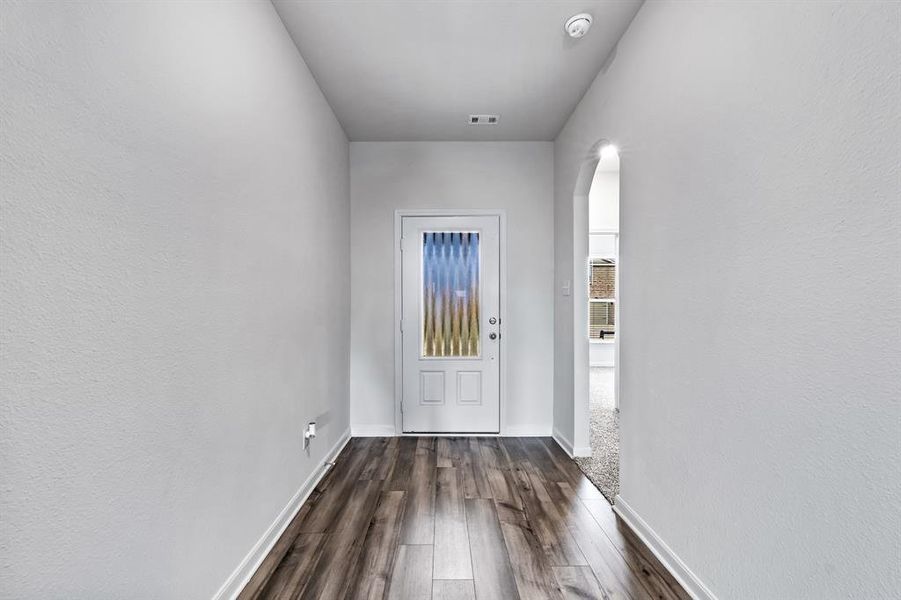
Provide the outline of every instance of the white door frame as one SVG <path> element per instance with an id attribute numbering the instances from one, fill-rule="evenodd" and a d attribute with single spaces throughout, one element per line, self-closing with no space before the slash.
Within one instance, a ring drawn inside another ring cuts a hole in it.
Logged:
<path id="1" fill-rule="evenodd" d="M 499 220 L 500 278 L 499 286 L 500 298 L 500 323 L 499 353 L 500 357 L 499 374 L 500 433 L 495 435 L 504 436 L 506 431 L 506 388 L 507 361 L 505 352 L 507 333 L 506 301 L 507 295 L 506 277 L 507 269 L 506 236 L 506 211 L 502 209 L 401 209 L 395 211 L 394 226 L 394 276 L 395 282 L 394 305 L 394 365 L 395 435 L 422 435 L 417 433 L 407 434 L 403 433 L 401 406 L 403 391 L 403 352 L 400 326 L 402 318 L 402 259 L 401 255 L 402 221 L 403 217 L 448 217 L 497 216 Z M 481 437 L 489 437 L 493 434 L 477 434 Z"/>

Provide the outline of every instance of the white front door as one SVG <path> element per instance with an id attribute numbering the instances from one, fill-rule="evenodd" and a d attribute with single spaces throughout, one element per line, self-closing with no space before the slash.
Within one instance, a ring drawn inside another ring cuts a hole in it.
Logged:
<path id="1" fill-rule="evenodd" d="M 500 351 L 500 241 L 498 216 L 402 217 L 402 419 L 404 432 L 499 433 Z"/>

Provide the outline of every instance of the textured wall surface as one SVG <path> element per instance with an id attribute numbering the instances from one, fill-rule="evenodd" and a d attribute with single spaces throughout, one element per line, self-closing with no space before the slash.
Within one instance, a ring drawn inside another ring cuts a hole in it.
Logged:
<path id="1" fill-rule="evenodd" d="M 901 256 L 901 137 L 899 84 L 901 4 L 862 2 L 825 3 L 649 2 L 639 12 L 609 68 L 599 76 L 555 143 L 557 277 L 573 272 L 573 188 L 580 162 L 593 143 L 606 137 L 621 147 L 621 495 L 720 599 L 891 598 L 901 589 L 901 489 L 901 377 L 901 280 L 897 257 Z M 572 433 L 572 302 L 557 294 L 555 425 Z"/>
<path id="2" fill-rule="evenodd" d="M 4 3 L 0 7 L 0 157 L 2 209 L 0 280 L 2 431 L 0 435 L 0 598 L 210 598 L 266 530 L 348 425 L 348 244 L 349 222 L 348 141 L 270 4 L 254 2 Z M 301 448 L 301 428 L 319 415 L 321 433 L 308 456 Z"/>
<path id="3" fill-rule="evenodd" d="M 351 142 L 352 219 L 351 384 L 352 421 L 354 428 L 394 428 L 394 216 L 397 209 L 507 209 L 507 320 L 503 330 L 508 371 L 507 404 L 502 406 L 502 423 L 515 433 L 534 432 L 549 434 L 552 417 L 553 311 L 553 144 L 549 142 L 425 142 L 403 143 Z"/>

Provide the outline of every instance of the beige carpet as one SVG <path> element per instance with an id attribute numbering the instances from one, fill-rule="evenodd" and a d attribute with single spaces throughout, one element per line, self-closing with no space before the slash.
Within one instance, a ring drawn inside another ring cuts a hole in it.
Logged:
<path id="1" fill-rule="evenodd" d="M 611 504 L 619 490 L 619 443 L 618 414 L 614 408 L 614 377 L 612 368 L 592 367 L 590 371 L 590 388 L 591 392 L 590 407 L 590 442 L 593 456 L 574 459 L 580 468 L 597 487 Z"/>

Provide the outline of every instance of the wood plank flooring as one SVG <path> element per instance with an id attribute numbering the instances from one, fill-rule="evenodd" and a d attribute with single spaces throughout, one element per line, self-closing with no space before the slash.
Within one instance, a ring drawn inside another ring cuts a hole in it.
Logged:
<path id="1" fill-rule="evenodd" d="M 239 599 L 494 600 L 644 599 L 685 600 L 690 598 L 639 539 L 618 519 L 602 496 L 551 438 L 396 437 L 392 438 L 352 438 L 240 595 Z"/>

